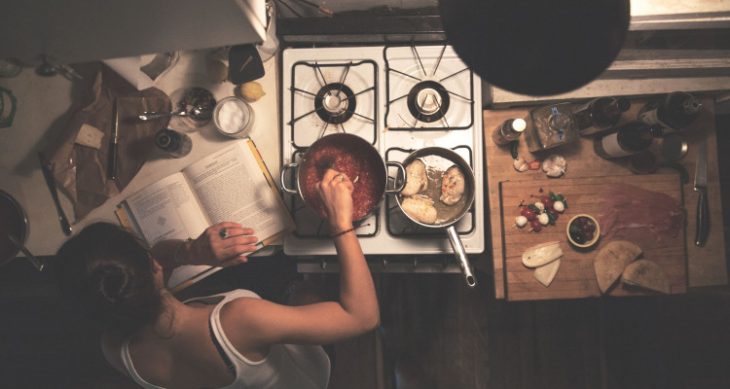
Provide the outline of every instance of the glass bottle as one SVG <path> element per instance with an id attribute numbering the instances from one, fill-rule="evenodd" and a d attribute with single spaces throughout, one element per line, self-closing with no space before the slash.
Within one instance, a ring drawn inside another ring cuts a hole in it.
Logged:
<path id="1" fill-rule="evenodd" d="M 188 135 L 169 129 L 160 129 L 155 136 L 155 144 L 157 148 L 163 151 L 173 158 L 180 158 L 186 156 L 192 149 L 192 140 Z"/>
<path id="2" fill-rule="evenodd" d="M 661 136 L 661 129 L 658 127 L 653 127 L 645 123 L 637 121 L 633 121 L 618 127 L 615 131 L 594 140 L 594 150 L 596 154 L 606 159 L 620 158 L 630 156 L 641 152 L 649 148 L 655 136 Z"/>
<path id="3" fill-rule="evenodd" d="M 627 111 L 632 106 L 628 99 L 621 97 L 600 97 L 577 107 L 574 112 L 574 118 L 580 134 L 585 136 L 597 134 L 605 131 L 616 125 L 619 121 L 623 112 Z"/>
<path id="4" fill-rule="evenodd" d="M 676 130 L 680 130 L 686 127 L 694 121 L 699 115 L 702 108 L 702 103 L 694 96 L 685 92 L 673 92 L 660 99 L 647 103 L 639 112 L 638 119 L 650 125 L 657 125 Z"/>
<path id="5" fill-rule="evenodd" d="M 517 140 L 526 128 L 526 120 L 519 118 L 512 119 L 509 119 L 505 121 L 493 131 L 492 138 L 495 143 L 496 144 L 501 146 L 506 145 L 515 140 Z"/>

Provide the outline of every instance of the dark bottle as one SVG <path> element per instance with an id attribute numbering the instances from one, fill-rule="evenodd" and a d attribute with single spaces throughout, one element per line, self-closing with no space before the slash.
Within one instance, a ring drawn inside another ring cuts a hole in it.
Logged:
<path id="1" fill-rule="evenodd" d="M 594 140 L 594 150 L 596 154 L 604 158 L 608 159 L 624 157 L 639 153 L 649 148 L 654 138 L 661 135 L 661 129 L 658 127 L 654 127 L 642 122 L 634 121 L 622 125 L 616 128 L 615 131 Z"/>
<path id="2" fill-rule="evenodd" d="M 188 135 L 169 129 L 160 129 L 155 136 L 155 144 L 158 148 L 174 158 L 179 158 L 189 154 L 192 148 L 192 141 Z"/>
<path id="3" fill-rule="evenodd" d="M 623 112 L 627 111 L 632 106 L 628 99 L 620 97 L 600 97 L 577 107 L 574 111 L 574 119 L 581 135 L 593 135 L 607 130 L 616 125 L 619 121 Z"/>
<path id="4" fill-rule="evenodd" d="M 683 92 L 673 92 L 660 99 L 647 103 L 639 112 L 638 119 L 650 125 L 658 125 L 676 130 L 680 130 L 686 127 L 694 121 L 699 115 L 702 108 L 701 102 L 691 94 Z"/>
<path id="5" fill-rule="evenodd" d="M 509 119 L 505 121 L 493 131 L 492 138 L 495 144 L 502 146 L 502 145 L 506 145 L 519 138 L 526 128 L 526 121 L 520 117 L 515 119 Z"/>

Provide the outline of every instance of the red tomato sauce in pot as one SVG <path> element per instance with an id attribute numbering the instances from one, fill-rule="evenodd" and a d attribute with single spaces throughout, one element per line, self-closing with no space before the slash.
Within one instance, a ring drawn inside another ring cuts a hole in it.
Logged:
<path id="1" fill-rule="evenodd" d="M 316 150 L 311 150 L 307 155 L 307 160 L 302 166 L 299 175 L 303 180 L 301 184 L 302 196 L 311 207 L 323 218 L 327 217 L 326 209 L 316 187 L 329 167 L 346 175 L 353 183 L 353 220 L 358 220 L 366 216 L 377 204 L 382 194 L 382 185 L 384 185 L 384 177 L 377 173 L 383 169 L 378 160 L 373 159 L 368 149 L 352 149 L 344 150 L 339 145 L 326 145 Z"/>

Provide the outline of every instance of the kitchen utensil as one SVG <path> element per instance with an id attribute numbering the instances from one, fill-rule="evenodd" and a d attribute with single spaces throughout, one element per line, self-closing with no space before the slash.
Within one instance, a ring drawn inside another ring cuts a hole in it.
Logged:
<path id="1" fill-rule="evenodd" d="M 167 113 L 149 112 L 143 112 L 142 114 L 138 115 L 138 119 L 145 121 L 155 120 L 161 118 L 172 116 L 177 116 L 184 117 L 188 116 L 194 119 L 197 118 L 204 117 L 210 114 L 208 108 L 200 106 L 194 106 L 190 111 L 182 110 L 175 111 Z"/>
<path id="2" fill-rule="evenodd" d="M 31 263 L 38 271 L 42 271 L 45 265 L 43 261 L 42 261 L 36 257 L 27 249 L 23 243 L 22 243 L 10 233 L 7 234 L 7 239 L 22 252 Z"/>
<path id="3" fill-rule="evenodd" d="M 365 219 L 379 204 L 385 193 L 396 193 L 402 190 L 403 185 L 395 188 L 387 189 L 387 166 L 394 166 L 405 175 L 403 165 L 397 162 L 385 162 L 374 147 L 362 138 L 355 135 L 343 133 L 337 133 L 325 136 L 319 139 L 312 144 L 299 162 L 291 163 L 283 167 L 280 177 L 280 183 L 283 191 L 293 195 L 299 195 L 307 205 L 315 211 L 321 218 L 326 218 L 326 213 L 316 190 L 316 184 L 328 168 L 337 168 L 341 171 L 345 170 L 337 166 L 341 163 L 354 165 L 351 168 L 362 172 L 351 178 L 355 186 L 353 197 L 356 217 L 354 221 Z M 295 168 L 296 189 L 290 188 L 287 184 L 287 171 Z"/>
<path id="4" fill-rule="evenodd" d="M 20 242 L 25 242 L 29 232 L 29 223 L 25 212 L 21 205 L 7 192 L 0 190 L 0 265 L 3 265 L 15 258 L 20 249 L 4 237 L 8 235 L 12 235 Z"/>
<path id="5" fill-rule="evenodd" d="M 119 136 L 118 129 L 119 120 L 118 115 L 118 104 L 115 98 L 112 107 L 112 112 L 111 131 L 109 143 L 107 173 L 108 180 L 117 180 L 117 164 Z"/>
<path id="6" fill-rule="evenodd" d="M 568 243 L 565 234 L 566 228 L 571 218 L 578 214 L 589 214 L 598 219 L 603 235 L 594 247 L 597 251 L 614 238 L 606 240 L 605 235 L 611 228 L 610 221 L 604 222 L 599 216 L 607 211 L 603 208 L 608 193 L 619 184 L 627 184 L 651 191 L 664 193 L 681 202 L 683 198 L 679 174 L 664 174 L 608 176 L 575 178 L 562 178 L 558 180 L 537 180 L 503 181 L 499 183 L 500 219 L 493 228 L 502 245 L 501 256 L 503 261 L 497 271 L 504 276 L 506 297 L 509 301 L 582 298 L 601 295 L 593 265 L 594 251 L 587 252 L 573 249 Z M 641 247 L 645 258 L 651 258 L 669 275 L 673 293 L 684 293 L 687 289 L 686 241 L 683 227 L 676 238 L 659 241 L 652 237 L 638 235 L 629 240 Z M 520 210 L 518 206 L 522 201 L 529 202 L 531 194 L 539 194 L 542 188 L 544 194 L 548 191 L 563 194 L 569 205 L 557 220 L 555 226 L 549 226 L 536 233 L 514 227 L 514 221 Z M 549 241 L 560 241 L 563 256 L 559 270 L 551 285 L 546 288 L 533 277 L 532 270 L 522 265 L 522 254 L 529 247 Z M 617 287 L 608 294 L 614 296 L 638 295 L 644 292 Z"/>
<path id="7" fill-rule="evenodd" d="M 629 0 L 601 0 L 587 1 L 565 0 L 556 2 L 539 0 L 517 1 L 473 0 L 439 0 L 443 28 L 450 42 L 463 61 L 488 83 L 509 91 L 529 95 L 552 95 L 567 92 L 586 84 L 595 78 L 609 66 L 621 49 L 630 19 Z"/>
<path id="8" fill-rule="evenodd" d="M 52 166 L 49 166 L 48 162 L 42 154 L 38 153 L 41 169 L 47 186 L 51 194 L 56 210 L 57 214 L 63 233 L 67 236 L 71 235 L 72 229 L 60 203 L 52 171 Z"/>
<path id="9" fill-rule="evenodd" d="M 424 223 L 414 218 L 403 209 L 403 200 L 401 195 L 395 195 L 396 202 L 403 213 L 414 223 L 427 228 L 440 229 L 446 229 L 447 235 L 463 273 L 466 282 L 469 287 L 476 287 L 476 281 L 469 260 L 455 225 L 471 208 L 475 195 L 475 181 L 473 172 L 468 164 L 458 154 L 451 150 L 439 147 L 426 147 L 413 152 L 402 162 L 403 166 L 407 166 L 418 159 L 424 162 L 429 180 L 429 191 L 428 196 L 433 200 L 438 212 L 438 218 L 434 224 Z M 455 165 L 460 169 L 464 177 L 465 183 L 465 190 L 461 199 L 455 204 L 448 206 L 440 202 L 439 198 L 441 191 L 441 175 L 448 169 Z M 403 172 L 404 185 L 406 179 L 405 172 Z"/>
<path id="10" fill-rule="evenodd" d="M 697 158 L 695 168 L 694 189 L 698 194 L 696 225 L 696 233 L 695 244 L 698 246 L 704 246 L 708 237 L 710 224 L 709 215 L 709 210 L 707 196 L 707 140 L 706 138 L 699 142 L 699 148 L 697 152 Z"/>

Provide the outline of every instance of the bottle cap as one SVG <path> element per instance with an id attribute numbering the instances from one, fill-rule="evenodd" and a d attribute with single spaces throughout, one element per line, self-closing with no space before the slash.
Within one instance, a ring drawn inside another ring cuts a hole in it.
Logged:
<path id="1" fill-rule="evenodd" d="M 513 130 L 517 132 L 523 132 L 526 128 L 526 122 L 524 119 L 518 118 L 513 120 L 511 125 Z"/>

